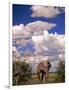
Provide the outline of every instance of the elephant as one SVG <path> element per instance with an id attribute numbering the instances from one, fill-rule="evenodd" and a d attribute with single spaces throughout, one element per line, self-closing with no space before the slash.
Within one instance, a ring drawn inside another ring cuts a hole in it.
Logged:
<path id="1" fill-rule="evenodd" d="M 41 61 L 41 62 L 37 64 L 36 71 L 38 79 L 39 79 L 42 83 L 44 78 L 45 81 L 48 81 L 48 73 L 51 66 L 51 63 L 47 60 L 45 61 Z"/>

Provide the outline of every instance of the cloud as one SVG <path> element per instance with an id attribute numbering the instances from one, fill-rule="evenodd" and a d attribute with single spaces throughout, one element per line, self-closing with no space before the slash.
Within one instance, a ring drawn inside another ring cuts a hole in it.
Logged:
<path id="1" fill-rule="evenodd" d="M 48 30 L 53 28 L 57 25 L 55 24 L 41 21 L 34 21 L 36 22 L 29 23 L 26 25 L 22 24 L 13 26 L 12 30 L 13 28 L 12 33 L 13 44 L 15 45 L 19 45 L 24 46 L 30 42 L 32 42 L 31 39 L 32 35 L 39 35 L 43 34 L 44 29 L 45 30 Z"/>
<path id="2" fill-rule="evenodd" d="M 20 54 L 14 45 L 12 48 L 12 53 L 13 61 L 20 60 Z"/>
<path id="3" fill-rule="evenodd" d="M 56 16 L 61 13 L 64 9 L 65 8 L 60 7 L 62 8 L 51 6 L 37 6 L 35 5 L 31 7 L 32 13 L 32 15 L 30 16 L 35 17 L 39 17 L 52 18 Z"/>
<path id="4" fill-rule="evenodd" d="M 25 27 L 24 24 L 19 24 L 21 25 L 17 25 L 13 26 L 12 30 L 13 28 L 12 33 L 13 37 L 11 38 L 15 39 L 18 39 L 30 37 L 30 33 L 26 30 L 25 31 Z"/>
<path id="5" fill-rule="evenodd" d="M 30 39 L 28 40 L 23 38 L 21 39 L 13 40 L 13 44 L 16 45 L 26 46 L 26 44 L 28 44 L 31 40 Z"/>
<path id="6" fill-rule="evenodd" d="M 44 34 L 42 35 L 36 36 L 32 36 L 32 40 L 33 40 L 36 51 L 35 53 L 37 54 L 41 54 L 49 56 L 53 56 L 56 58 L 58 58 L 54 56 L 60 56 L 58 55 L 61 54 L 63 55 L 65 53 L 64 42 L 64 35 L 53 34 L 49 34 L 48 31 L 44 31 Z"/>
<path id="7" fill-rule="evenodd" d="M 54 59 L 60 56 L 61 55 L 63 55 L 65 51 L 64 44 L 64 35 L 58 35 L 57 33 L 53 34 L 52 33 L 50 34 L 48 33 L 48 29 L 50 29 L 56 26 L 56 24 L 54 24 L 46 22 L 39 21 L 35 21 L 35 22 L 30 23 L 24 26 L 23 24 L 17 25 L 18 26 L 13 26 L 12 36 L 13 34 L 12 38 L 13 36 L 13 45 L 16 45 L 14 46 L 18 45 L 20 47 L 16 48 L 19 49 L 26 46 L 26 45 L 31 44 L 32 44 L 32 46 L 35 50 L 34 54 L 42 54 L 48 56 L 48 57 L 52 56 L 54 57 L 50 57 Z M 27 31 L 29 33 L 27 36 Z M 34 34 L 32 34 L 33 31 Z M 29 38 L 30 35 L 31 38 Z M 15 47 L 14 50 L 16 50 Z"/>
<path id="8" fill-rule="evenodd" d="M 19 24 L 21 25 L 17 25 L 13 26 L 12 30 L 13 28 L 12 33 L 13 45 L 19 45 L 24 46 L 30 41 L 29 37 L 30 39 L 31 33 L 26 30 L 24 24 Z"/>
<path id="9" fill-rule="evenodd" d="M 13 39 L 18 39 L 25 38 L 29 38 L 32 34 L 33 33 L 37 33 L 35 32 L 40 33 L 42 33 L 44 29 L 45 30 L 48 30 L 53 28 L 57 25 L 54 23 L 50 23 L 42 21 L 34 21 L 36 22 L 28 23 L 28 24 L 24 26 L 24 24 L 17 25 L 13 26 L 12 30 L 13 29 L 12 31 Z"/>
<path id="10" fill-rule="evenodd" d="M 44 30 L 48 30 L 53 28 L 57 25 L 54 23 L 50 23 L 42 21 L 36 21 L 31 23 L 30 23 L 25 26 L 25 29 L 30 32 L 39 32 Z"/>
<path id="11" fill-rule="evenodd" d="M 12 47 L 12 52 L 17 52 L 17 50 L 15 46 Z"/>

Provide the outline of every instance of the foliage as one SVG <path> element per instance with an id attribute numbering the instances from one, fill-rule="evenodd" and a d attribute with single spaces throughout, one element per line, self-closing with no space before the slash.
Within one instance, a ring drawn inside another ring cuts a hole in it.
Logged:
<path id="1" fill-rule="evenodd" d="M 18 85 L 25 84 L 30 78 L 31 80 L 32 71 L 31 73 L 31 68 L 29 64 L 24 62 L 20 62 L 19 60 L 19 62 L 15 61 L 13 63 L 13 85 Z"/>
<path id="2" fill-rule="evenodd" d="M 57 78 L 55 79 L 61 82 L 64 82 L 65 80 L 65 65 L 64 61 L 60 61 L 58 67 L 57 74 Z"/>

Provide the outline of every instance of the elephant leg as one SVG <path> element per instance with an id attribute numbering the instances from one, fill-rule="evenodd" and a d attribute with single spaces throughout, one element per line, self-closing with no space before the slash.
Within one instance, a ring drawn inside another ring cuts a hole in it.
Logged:
<path id="1" fill-rule="evenodd" d="M 37 72 L 37 76 L 40 81 L 40 72 Z"/>
<path id="2" fill-rule="evenodd" d="M 46 73 L 45 71 L 45 76 L 44 80 L 46 81 Z"/>
<path id="3" fill-rule="evenodd" d="M 48 81 L 48 71 L 46 71 L 46 75 L 45 80 Z"/>
<path id="4" fill-rule="evenodd" d="M 43 82 L 44 75 L 44 71 L 42 71 L 41 74 L 41 82 Z"/>

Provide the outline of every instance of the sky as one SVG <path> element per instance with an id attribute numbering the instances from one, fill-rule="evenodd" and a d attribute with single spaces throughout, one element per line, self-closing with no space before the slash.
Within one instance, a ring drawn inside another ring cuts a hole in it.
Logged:
<path id="1" fill-rule="evenodd" d="M 27 58 L 29 62 L 33 62 L 35 61 L 36 63 L 41 61 L 42 60 L 46 60 L 46 59 L 50 60 L 55 61 L 55 65 L 54 63 L 52 63 L 53 67 L 57 64 L 57 60 L 64 60 L 65 56 L 65 37 L 64 39 L 65 35 L 65 8 L 63 7 L 46 6 L 38 5 L 39 6 L 35 5 L 23 5 L 13 4 L 12 9 L 12 20 L 13 18 L 12 27 L 12 51 L 14 52 L 13 55 L 14 56 L 13 59 L 17 60 L 17 57 L 20 57 L 21 60 L 23 60 L 23 56 L 27 54 L 31 55 L 31 58 Z"/>
<path id="2" fill-rule="evenodd" d="M 57 32 L 58 34 L 64 34 L 65 33 L 65 12 L 64 11 L 62 11 L 62 13 L 59 14 L 57 14 L 57 16 L 52 18 L 44 17 L 42 16 L 42 17 L 31 17 L 31 14 L 32 14 L 32 9 L 31 8 L 32 6 L 31 5 L 18 5 L 18 4 L 14 4 L 12 8 L 13 8 L 13 15 L 12 16 L 13 16 L 13 25 L 18 25 L 22 23 L 25 25 L 28 24 L 29 22 L 33 22 L 39 20 L 39 21 L 46 21 L 46 22 L 56 23 L 58 25 L 55 28 L 53 28 L 49 31 L 49 33 L 54 33 Z M 59 7 L 60 8 L 60 7 Z M 63 10 L 64 10 L 64 9 Z"/>

